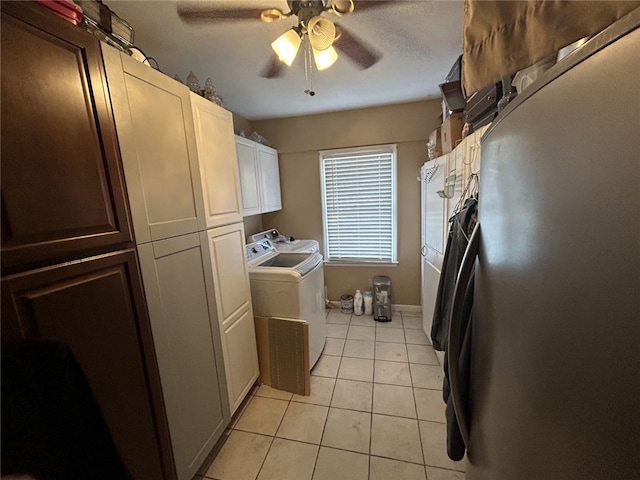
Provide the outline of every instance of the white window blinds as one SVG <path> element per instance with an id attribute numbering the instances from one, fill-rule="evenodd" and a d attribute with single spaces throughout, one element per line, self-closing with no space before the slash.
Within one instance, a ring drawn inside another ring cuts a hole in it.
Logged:
<path id="1" fill-rule="evenodd" d="M 325 244 L 325 256 L 327 261 L 351 262 L 395 263 L 397 259 L 396 250 L 396 145 L 387 145 L 376 147 L 326 151 L 320 152 Z"/>

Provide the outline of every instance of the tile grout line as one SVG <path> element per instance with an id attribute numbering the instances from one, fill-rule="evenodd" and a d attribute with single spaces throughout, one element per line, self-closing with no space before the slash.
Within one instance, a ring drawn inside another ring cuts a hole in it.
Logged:
<path id="1" fill-rule="evenodd" d="M 285 415 L 287 414 L 287 410 L 289 410 L 289 405 L 291 404 L 291 400 L 287 400 L 287 408 L 285 408 L 282 417 L 278 423 L 278 427 L 271 437 L 271 442 L 268 449 L 267 448 L 267 453 L 264 457 L 254 480 L 257 480 L 260 475 L 269 455 L 269 452 L 271 452 L 271 448 L 276 440 L 276 435 L 277 435 Z M 278 398 L 272 400 L 283 400 Z"/>
<path id="2" fill-rule="evenodd" d="M 375 388 L 375 361 L 377 346 L 377 325 L 374 331 L 374 355 L 373 366 L 372 379 L 371 383 L 372 385 L 371 392 L 372 390 L 371 399 L 370 428 L 369 451 L 367 462 L 367 479 L 370 480 L 371 474 L 371 462 L 373 431 L 373 412 L 374 408 Z"/>
<path id="3" fill-rule="evenodd" d="M 426 479 L 426 461 L 423 442 L 422 438 L 419 415 L 417 411 L 417 401 L 415 395 L 415 388 L 413 378 L 413 374 L 411 368 L 411 362 L 409 362 L 409 366 L 411 382 L 412 383 L 411 390 L 412 395 L 413 399 L 416 416 L 416 424 L 418 431 L 418 437 L 420 444 L 420 451 L 423 462 L 424 473 Z M 405 348 L 407 351 L 407 357 L 409 361 L 409 354 L 407 345 L 405 342 Z M 404 326 L 404 320 L 403 323 Z"/>
<path id="4" fill-rule="evenodd" d="M 332 391 L 329 400 L 329 404 L 327 407 L 327 415 L 325 419 L 319 444 L 314 465 L 312 472 L 311 479 L 312 480 L 315 474 L 320 453 L 322 446 L 322 440 L 323 440 L 330 411 L 334 393 L 335 393 L 336 384 L 337 384 L 339 370 L 342 362 L 342 354 L 345 346 L 343 345 L 338 366 L 334 380 Z M 345 336 L 345 345 L 346 343 L 346 334 Z M 347 332 L 348 334 L 348 327 Z"/>

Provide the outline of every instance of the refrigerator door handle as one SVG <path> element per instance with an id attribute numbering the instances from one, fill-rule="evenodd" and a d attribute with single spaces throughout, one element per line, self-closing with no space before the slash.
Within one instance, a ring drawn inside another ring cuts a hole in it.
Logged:
<path id="1" fill-rule="evenodd" d="M 464 443 L 468 448 L 469 440 L 469 428 L 467 414 L 461 394 L 461 381 L 459 371 L 459 361 L 463 337 L 461 330 L 461 326 L 465 300 L 474 265 L 479 252 L 480 236 L 480 223 L 477 223 L 471 236 L 463 257 L 454 290 L 447 347 L 449 379 L 454 408 L 459 428 Z"/>

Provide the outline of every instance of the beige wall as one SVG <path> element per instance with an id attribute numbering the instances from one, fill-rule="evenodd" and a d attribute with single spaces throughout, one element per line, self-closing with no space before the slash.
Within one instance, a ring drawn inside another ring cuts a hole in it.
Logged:
<path id="1" fill-rule="evenodd" d="M 252 133 L 252 129 L 251 122 L 242 116 L 236 113 L 232 113 L 232 118 L 233 116 L 234 133 L 239 134 L 243 131 L 245 132 L 245 136 L 248 137 Z"/>
<path id="2" fill-rule="evenodd" d="M 263 226 L 262 219 L 262 215 L 254 215 L 250 216 L 244 217 L 244 223 L 245 237 L 264 231 Z"/>
<path id="3" fill-rule="evenodd" d="M 251 126 L 268 140 L 279 152 L 280 175 L 283 207 L 281 211 L 262 215 L 262 225 L 266 228 L 278 228 L 282 233 L 299 238 L 316 238 L 323 248 L 323 233 L 319 159 L 318 150 L 392 143 L 398 144 L 397 172 L 398 184 L 398 267 L 392 267 L 327 266 L 324 271 L 329 300 L 338 300 L 342 294 L 369 289 L 369 282 L 375 275 L 386 275 L 391 278 L 394 292 L 393 304 L 420 305 L 420 184 L 416 181 L 420 167 L 426 160 L 426 142 L 429 134 L 438 124 L 437 117 L 441 110 L 439 99 L 410 103 L 298 117 L 252 121 Z"/>

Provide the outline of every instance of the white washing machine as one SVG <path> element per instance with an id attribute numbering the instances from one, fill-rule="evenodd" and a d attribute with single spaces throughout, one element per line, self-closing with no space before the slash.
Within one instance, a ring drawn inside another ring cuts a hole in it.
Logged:
<path id="1" fill-rule="evenodd" d="M 299 252 L 314 253 L 319 252 L 319 245 L 318 241 L 311 239 L 295 239 L 292 237 L 283 235 L 276 229 L 272 229 L 252 235 L 248 238 L 248 242 L 252 243 L 267 239 L 271 241 L 277 251 L 282 252 Z"/>
<path id="2" fill-rule="evenodd" d="M 323 256 L 317 252 L 278 252 L 269 238 L 245 245 L 246 250 L 254 314 L 258 316 L 292 318 L 306 321 L 309 325 L 309 361 L 310 369 L 314 366 L 321 354 L 326 341 L 326 319 L 324 289 Z"/>

